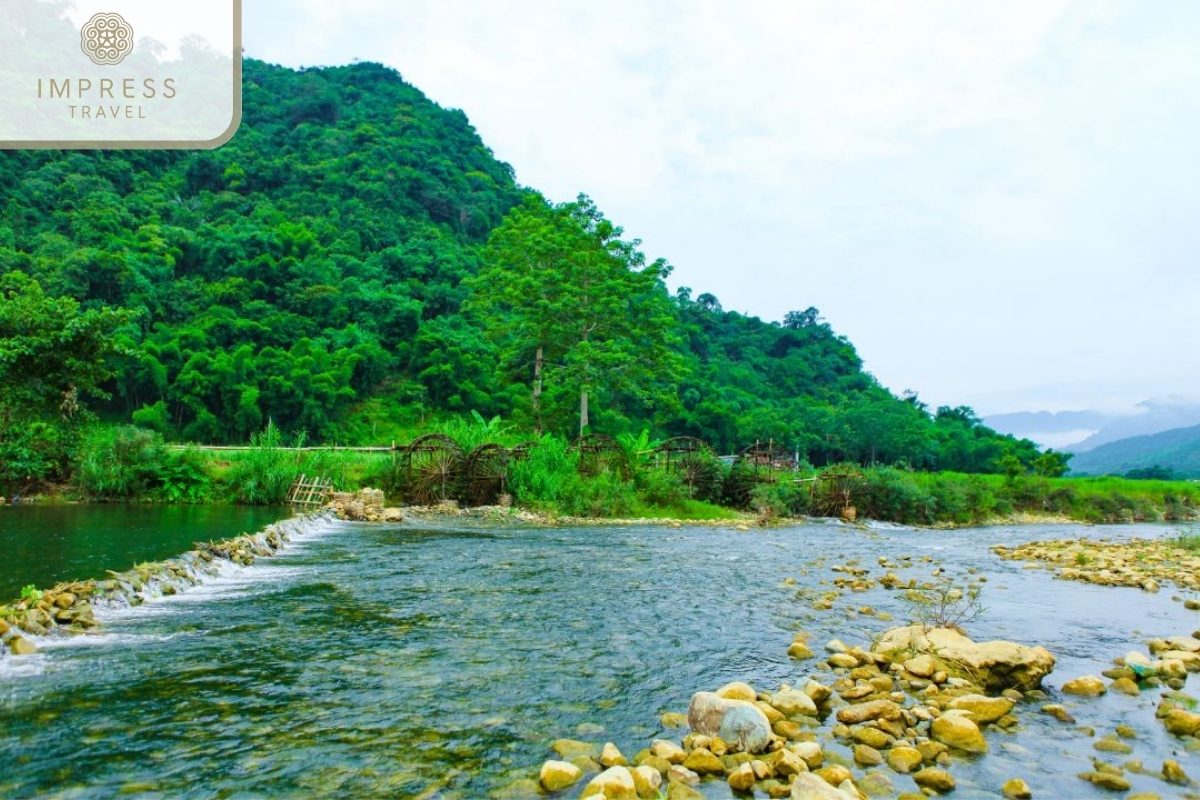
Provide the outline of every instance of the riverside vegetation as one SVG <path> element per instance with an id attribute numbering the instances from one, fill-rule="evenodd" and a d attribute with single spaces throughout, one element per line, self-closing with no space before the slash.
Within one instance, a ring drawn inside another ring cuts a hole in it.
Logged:
<path id="1" fill-rule="evenodd" d="M 749 511 L 762 522 L 792 517 L 828 515 L 849 504 L 864 518 L 923 526 L 947 526 L 1057 518 L 1096 523 L 1192 520 L 1200 516 L 1200 484 L 1106 478 L 1055 478 L 1031 474 L 981 475 L 837 464 L 819 468 L 804 464 L 772 474 L 770 480 L 738 484 L 738 469 L 707 455 L 701 481 L 663 465 L 648 454 L 656 443 L 643 434 L 617 437 L 620 451 L 599 470 L 589 470 L 565 436 L 547 433 L 532 441 L 525 458 L 509 464 L 505 488 L 517 505 L 552 516 L 724 519 Z M 382 487 L 394 501 L 406 501 L 405 474 L 398 454 L 356 452 L 332 448 L 300 450 L 302 435 L 288 441 L 274 424 L 253 436 L 248 450 L 169 449 L 161 434 L 132 426 L 99 426 L 84 431 L 82 453 L 73 464 L 74 483 L 66 489 L 67 497 L 96 501 L 225 502 L 267 505 L 285 503 L 289 486 L 301 474 L 331 476 L 339 489 L 352 491 L 367 486 Z M 511 446 L 531 441 L 514 428 L 476 415 L 473 420 L 452 420 L 432 426 L 467 452 L 487 443 Z"/>

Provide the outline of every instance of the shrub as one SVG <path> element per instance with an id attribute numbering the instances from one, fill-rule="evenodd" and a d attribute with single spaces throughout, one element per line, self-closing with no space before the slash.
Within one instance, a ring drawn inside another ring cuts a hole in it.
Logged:
<path id="1" fill-rule="evenodd" d="M 766 521 L 780 517 L 802 516 L 809 511 L 810 493 L 806 484 L 799 484 L 786 479 L 772 483 L 759 483 L 751 490 L 751 506 L 759 515 L 760 521 Z"/>
<path id="2" fill-rule="evenodd" d="M 957 586 L 952 576 L 942 575 L 926 587 L 906 590 L 904 599 L 914 623 L 922 625 L 925 629 L 936 628 L 951 628 L 961 631 L 963 625 L 972 621 L 985 611 L 981 601 L 981 584 L 972 583 L 963 588 Z"/>
<path id="3" fill-rule="evenodd" d="M 563 487 L 563 495 L 557 504 L 563 513 L 574 516 L 587 517 L 616 517 L 629 516 L 634 510 L 637 500 L 636 490 L 632 482 L 623 480 L 619 475 L 606 470 L 590 476 L 572 475 L 572 479 Z"/>

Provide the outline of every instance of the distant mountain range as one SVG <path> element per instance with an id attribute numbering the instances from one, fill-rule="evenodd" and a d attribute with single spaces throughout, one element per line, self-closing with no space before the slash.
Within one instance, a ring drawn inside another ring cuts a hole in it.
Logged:
<path id="1" fill-rule="evenodd" d="M 1126 412 L 1105 412 L 1090 410 L 1050 412 L 1046 411 L 999 414 L 986 417 L 984 423 L 995 430 L 1022 438 L 1028 438 L 1043 445 L 1081 454 L 1112 442 L 1200 425 L 1200 400 L 1191 397 L 1172 396 L 1163 398 L 1151 398 L 1138 404 Z M 1078 455 L 1071 466 L 1075 469 L 1080 462 Z"/>
<path id="2" fill-rule="evenodd" d="M 1200 479 L 1200 425 L 1174 429 L 1149 435 L 1135 436 L 1100 445 L 1084 452 L 1077 453 L 1070 462 L 1071 474 L 1089 475 L 1110 474 L 1122 475 L 1133 470 L 1144 470 L 1154 467 L 1161 467 L 1171 470 L 1177 478 Z"/>

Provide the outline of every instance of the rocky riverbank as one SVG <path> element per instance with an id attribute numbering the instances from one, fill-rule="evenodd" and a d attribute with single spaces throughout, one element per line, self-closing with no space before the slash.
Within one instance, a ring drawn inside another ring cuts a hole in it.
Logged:
<path id="1" fill-rule="evenodd" d="M 628 761 L 612 742 L 600 749 L 583 742 L 560 740 L 551 745 L 558 758 L 545 763 L 538 780 L 543 791 L 562 791 L 594 772 L 579 797 L 631 800 L 659 797 L 662 787 L 670 800 L 697 800 L 705 796 L 695 788 L 703 780 L 724 780 L 734 792 L 800 800 L 842 800 L 899 794 L 901 799 L 954 790 L 953 755 L 979 755 L 988 752 L 987 730 L 1018 725 L 1013 709 L 1029 694 L 1037 694 L 1042 678 L 1054 668 L 1054 657 L 1042 648 L 1006 642 L 976 643 L 954 631 L 913 626 L 889 630 L 868 649 L 830 640 L 817 673 L 769 693 L 739 682 L 693 696 L 687 714 L 667 714 L 661 724 L 688 730 L 679 740 L 657 739 Z M 1031 796 L 1018 776 L 1005 787 L 1008 797 Z M 802 634 L 798 639 L 807 658 L 813 657 Z"/>
<path id="2" fill-rule="evenodd" d="M 667 713 L 661 726 L 683 732 L 678 739 L 659 738 L 628 759 L 615 743 L 598 744 L 562 738 L 550 745 L 555 757 L 545 762 L 529 789 L 564 794 L 583 782 L 580 798 L 604 800 L 701 800 L 705 795 L 696 788 L 704 781 L 723 780 L 734 793 L 797 800 L 866 800 L 869 796 L 914 800 L 955 791 L 954 765 L 962 759 L 986 757 L 994 731 L 1015 729 L 1022 713 L 1046 713 L 1068 727 L 1076 722 L 1064 705 L 1052 702 L 1040 685 L 1056 661 L 1046 649 L 1007 642 L 976 643 L 952 629 L 911 626 L 887 630 L 867 649 L 830 640 L 814 674 L 771 692 L 738 682 L 694 695 L 686 714 Z M 1200 652 L 1200 638 L 1176 637 L 1149 645 L 1157 660 L 1133 652 L 1119 661 L 1108 686 L 1092 675 L 1066 681 L 1061 692 L 1084 701 L 1111 689 L 1128 692 L 1182 686 L 1189 669 L 1200 669 L 1200 663 L 1182 663 L 1168 647 Z M 1130 791 L 1129 771 L 1159 779 L 1170 797 L 1183 787 L 1200 788 L 1173 757 L 1166 757 L 1157 769 L 1134 759 L 1117 765 L 1098 758 L 1080 778 L 1110 791 Z M 1159 702 L 1157 716 L 1186 749 L 1200 750 L 1200 714 L 1194 713 L 1195 699 L 1171 690 Z M 1097 738 L 1094 746 L 1100 756 L 1133 752 L 1121 737 L 1134 735 L 1128 726 L 1118 726 L 1116 732 Z M 1005 798 L 1031 798 L 1030 777 L 1014 774 L 997 791 Z M 797 639 L 805 660 L 814 658 L 802 633 Z M 1152 800 L 1163 795 L 1145 793 L 1129 797 Z"/>
<path id="3" fill-rule="evenodd" d="M 1200 552 L 1184 549 L 1171 539 L 1130 539 L 1121 541 L 1105 540 L 1057 540 L 1026 543 L 1013 548 L 997 545 L 991 550 L 1002 559 L 1027 561 L 1034 565 L 1055 571 L 1056 577 L 1066 580 L 1078 580 L 1106 586 L 1126 586 L 1156 593 L 1168 581 L 1185 592 L 1200 593 Z M 1200 596 L 1186 601 L 1192 610 L 1200 610 Z"/>
<path id="4" fill-rule="evenodd" d="M 0 607 L 0 657 L 30 655 L 37 652 L 37 645 L 30 637 L 82 635 L 96 632 L 101 627 L 95 613 L 97 608 L 140 605 L 150 598 L 175 594 L 220 573 L 223 564 L 249 566 L 258 558 L 275 555 L 292 535 L 333 517 L 333 512 L 328 510 L 317 514 L 284 520 L 257 532 L 215 542 L 197 543 L 195 549 L 174 558 L 159 562 L 140 564 L 122 572 L 110 571 L 107 579 L 61 583 L 44 590 L 30 590 L 20 599 Z"/>

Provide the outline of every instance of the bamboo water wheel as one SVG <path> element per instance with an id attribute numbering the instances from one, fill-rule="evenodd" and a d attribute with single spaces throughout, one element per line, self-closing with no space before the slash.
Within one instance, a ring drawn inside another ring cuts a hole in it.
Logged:
<path id="1" fill-rule="evenodd" d="M 465 465 L 465 499 L 470 506 L 495 505 L 502 494 L 506 493 L 509 470 L 512 459 L 512 452 L 500 444 L 486 443 L 474 449 L 467 455 Z"/>
<path id="2" fill-rule="evenodd" d="M 756 442 L 740 451 L 736 457 L 725 482 L 724 493 L 726 500 L 737 507 L 744 508 L 749 506 L 754 489 L 758 485 L 778 482 L 780 473 L 794 470 L 796 465 L 794 455 L 780 446 L 769 440 L 768 442 Z"/>
<path id="3" fill-rule="evenodd" d="M 613 437 L 603 434 L 588 434 L 576 439 L 571 445 L 571 449 L 579 454 L 579 472 L 584 475 L 594 476 L 604 472 L 614 473 L 627 480 L 630 476 L 630 468 L 623 449 Z"/>
<path id="4" fill-rule="evenodd" d="M 676 473 L 687 488 L 689 497 L 709 500 L 716 499 L 720 492 L 721 484 L 721 467 L 715 453 L 709 445 L 697 437 L 673 437 L 663 442 L 655 449 L 656 463 L 659 467 Z"/>
<path id="5" fill-rule="evenodd" d="M 453 499 L 457 493 L 463 468 L 463 452 L 457 443 L 445 434 L 425 434 L 415 440 L 405 449 L 403 485 L 405 497 L 408 502 L 420 505 L 431 505 Z"/>

